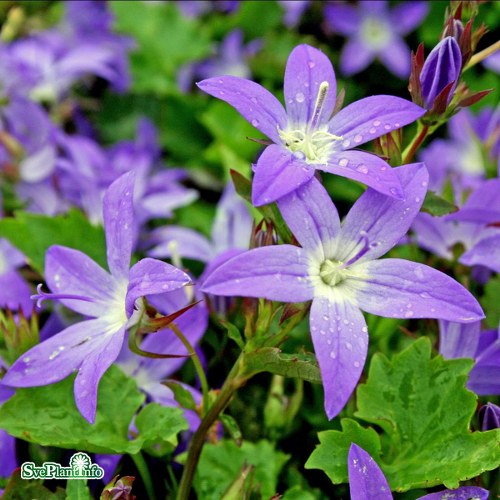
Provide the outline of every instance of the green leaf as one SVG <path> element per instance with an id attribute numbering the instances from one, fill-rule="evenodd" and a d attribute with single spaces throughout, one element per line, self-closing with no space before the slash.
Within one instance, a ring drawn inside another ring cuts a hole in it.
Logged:
<path id="1" fill-rule="evenodd" d="M 242 433 L 240 428 L 238 424 L 234 418 L 230 415 L 226 414 L 221 414 L 219 417 L 225 429 L 229 434 L 231 438 L 235 441 L 238 446 L 241 445 L 242 439 Z"/>
<path id="2" fill-rule="evenodd" d="M 203 449 L 195 478 L 194 485 L 198 497 L 207 500 L 219 500 L 235 480 L 244 465 L 255 465 L 255 470 L 253 484 L 260 484 L 262 498 L 271 498 L 276 492 L 279 473 L 289 457 L 281 452 L 275 450 L 271 443 L 263 440 L 256 443 L 244 442 L 240 448 L 232 441 L 224 440 L 216 444 L 206 444 Z"/>
<path id="3" fill-rule="evenodd" d="M 231 339 L 239 346 L 242 351 L 245 347 L 245 343 L 241 334 L 241 333 L 237 327 L 233 324 L 229 322 L 224 320 L 220 320 L 220 324 L 224 327 L 226 328 L 228 336 Z"/>
<path id="4" fill-rule="evenodd" d="M 25 480 L 20 477 L 20 468 L 14 471 L 2 495 L 2 500 L 23 500 L 27 499 L 46 500 L 66 500 L 67 497 L 64 489 L 58 487 L 54 493 L 42 485 L 43 481 L 41 480 Z"/>
<path id="5" fill-rule="evenodd" d="M 50 245 L 61 245 L 76 249 L 85 253 L 103 267 L 107 269 L 106 248 L 103 228 L 92 225 L 82 213 L 76 210 L 70 210 L 68 214 L 53 217 L 21 211 L 16 212 L 14 218 L 7 218 L 0 220 L 0 236 L 7 239 L 27 257 L 31 266 L 43 275 L 44 269 L 45 254 Z"/>
<path id="6" fill-rule="evenodd" d="M 312 453 L 305 465 L 305 469 L 319 469 L 324 471 L 335 485 L 336 484 L 347 482 L 348 471 L 347 470 L 347 453 L 352 443 L 355 443 L 366 451 L 375 459 L 380 455 L 381 446 L 379 437 L 375 430 L 371 428 L 364 429 L 360 424 L 353 420 L 349 419 L 342 419 L 341 423 L 342 431 L 330 430 L 318 433 L 320 443 Z"/>
<path id="7" fill-rule="evenodd" d="M 175 445 L 177 432 L 187 428 L 187 424 L 183 418 L 181 410 L 154 404 L 146 405 L 135 420 L 139 435 L 133 440 L 128 439 L 129 427 L 135 414 L 146 398 L 137 388 L 135 381 L 123 374 L 118 367 L 112 366 L 105 374 L 99 383 L 98 408 L 95 424 L 88 423 L 78 411 L 75 405 L 73 391 L 74 375 L 54 384 L 40 387 L 17 389 L 16 394 L 0 407 L 0 428 L 16 437 L 45 446 L 52 446 L 90 452 L 115 454 L 136 453 L 142 448 L 158 440 L 170 449 Z"/>
<path id="8" fill-rule="evenodd" d="M 73 480 L 68 480 L 66 488 L 66 500 L 91 500 L 92 498 L 86 480 L 77 479 Z"/>
<path id="9" fill-rule="evenodd" d="M 137 45 L 131 54 L 132 90 L 139 92 L 150 92 L 160 94 L 168 92 L 177 92 L 176 76 L 179 69 L 183 64 L 202 58 L 210 54 L 210 41 L 206 33 L 206 29 L 195 19 L 189 19 L 181 14 L 175 3 L 163 3 L 132 1 L 125 2 L 110 2 L 110 9 L 114 12 L 116 21 L 115 25 L 116 29 L 133 38 Z"/>
<path id="10" fill-rule="evenodd" d="M 192 410 L 196 410 L 196 403 L 191 392 L 183 387 L 181 384 L 173 380 L 168 380 L 162 383 L 171 389 L 174 394 L 174 398 L 181 407 Z"/>
<path id="11" fill-rule="evenodd" d="M 431 191 L 428 191 L 425 198 L 421 211 L 428 213 L 434 216 L 441 216 L 456 212 L 458 209 L 458 207 Z"/>
<path id="12" fill-rule="evenodd" d="M 500 429 L 484 432 L 470 432 L 470 422 L 477 405 L 477 396 L 464 387 L 473 361 L 465 359 L 444 360 L 441 356 L 431 357 L 431 345 L 429 339 L 421 338 L 390 361 L 384 355 L 376 354 L 372 359 L 367 383 L 359 386 L 357 392 L 358 411 L 355 416 L 382 429 L 380 440 L 382 447 L 380 454 L 375 450 L 366 449 L 381 467 L 392 489 L 400 491 L 443 484 L 448 488 L 457 488 L 460 482 L 473 478 L 486 471 L 495 469 L 500 463 Z M 350 439 L 356 443 L 356 432 L 350 434 L 342 445 L 338 431 L 327 431 L 320 435 L 321 443 L 310 458 L 307 465 L 324 470 L 334 483 L 347 482 L 347 469 L 336 468 L 331 464 L 346 464 Z M 360 435 L 367 429 L 353 429 Z"/>
<path id="13" fill-rule="evenodd" d="M 497 328 L 500 322 L 500 309 L 498 306 L 498 298 L 500 295 L 500 276 L 492 277 L 485 286 L 485 294 L 480 300 L 482 306 L 486 315 L 486 323 L 489 328 Z"/>
<path id="14" fill-rule="evenodd" d="M 316 359 L 312 353 L 305 353 L 289 354 L 281 352 L 279 348 L 261 348 L 244 355 L 245 373 L 252 374 L 256 374 L 262 372 L 268 372 L 286 377 L 299 378 L 314 383 L 321 384 L 321 376 Z"/>

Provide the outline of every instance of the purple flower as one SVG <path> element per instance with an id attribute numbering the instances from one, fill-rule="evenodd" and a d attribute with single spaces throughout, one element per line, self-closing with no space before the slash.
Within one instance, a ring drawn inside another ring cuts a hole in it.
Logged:
<path id="1" fill-rule="evenodd" d="M 482 431 L 485 431 L 500 428 L 500 407 L 492 403 L 488 403 L 481 408 L 479 412 L 479 417 L 482 422 Z"/>
<path id="2" fill-rule="evenodd" d="M 388 2 L 372 0 L 368 2 L 359 2 L 356 7 L 339 2 L 329 3 L 325 9 L 326 21 L 333 31 L 349 38 L 342 51 L 340 64 L 341 70 L 345 75 L 351 75 L 359 72 L 366 68 L 376 57 L 394 74 L 400 78 L 407 78 L 410 73 L 411 56 L 410 51 L 402 38 L 417 27 L 426 16 L 428 9 L 427 3 L 416 1 L 402 3 L 389 11 Z"/>
<path id="3" fill-rule="evenodd" d="M 257 206 L 273 202 L 297 189 L 311 179 L 317 169 L 343 176 L 362 182 L 382 193 L 401 198 L 402 192 L 398 179 L 392 168 L 378 156 L 357 150 L 350 150 L 415 120 L 424 114 L 425 110 L 408 101 L 392 96 L 372 96 L 350 104 L 331 118 L 336 102 L 336 80 L 332 65 L 323 53 L 309 45 L 298 45 L 290 55 L 286 67 L 284 87 L 286 111 L 277 99 L 264 88 L 254 82 L 231 76 L 223 76 L 202 81 L 197 85 L 205 92 L 229 103 L 256 128 L 276 143 L 266 148 L 254 166 L 255 173 L 253 182 L 252 201 Z"/>
<path id="4" fill-rule="evenodd" d="M 462 65 L 462 57 L 460 48 L 455 38 L 449 36 L 440 41 L 431 52 L 425 61 L 420 76 L 421 90 L 425 108 L 431 110 L 437 97 L 445 97 L 443 92 L 446 92 L 446 104 L 450 102 L 459 79 Z"/>
<path id="5" fill-rule="evenodd" d="M 428 266 L 400 259 L 376 260 L 396 245 L 407 231 L 420 208 L 426 193 L 428 176 L 426 168 L 421 164 L 411 164 L 393 170 L 403 186 L 406 201 L 395 200 L 369 189 L 357 200 L 341 226 L 337 210 L 322 185 L 315 179 L 279 201 L 278 206 L 285 220 L 302 248 L 290 245 L 269 246 L 254 249 L 236 256 L 216 269 L 206 279 L 201 291 L 226 296 L 262 297 L 283 302 L 301 302 L 311 300 L 310 330 L 325 389 L 325 410 L 330 419 L 340 412 L 354 390 L 364 366 L 368 343 L 367 328 L 361 310 L 378 315 L 400 318 L 438 318 L 467 323 L 481 319 L 484 315 L 475 298 L 452 278 Z"/>
<path id="6" fill-rule="evenodd" d="M 6 431 L 0 429 L 0 477 L 9 477 L 18 466 L 18 462 L 16 456 L 16 441 L 14 437 L 9 435 Z M 0 385 L 0 406 L 3 403 L 13 395 L 13 391 Z M 4 365 L 2 360 L 0 357 L 0 369 L 4 369 Z"/>
<path id="7" fill-rule="evenodd" d="M 310 3 L 310 0 L 279 0 L 279 3 L 284 10 L 283 22 L 288 28 L 292 28 L 299 24 L 301 18 L 305 11 L 308 7 Z"/>
<path id="8" fill-rule="evenodd" d="M 440 335 L 440 354 L 449 359 L 466 357 L 475 359 L 475 364 L 469 375 L 467 386 L 470 390 L 480 395 L 500 395 L 500 331 L 490 330 L 480 332 L 481 324 L 478 322 L 465 325 L 447 321 L 440 321 L 439 325 Z"/>
<path id="9" fill-rule="evenodd" d="M 90 422 L 94 422 L 96 411 L 98 382 L 104 373 L 117 357 L 122 346 L 126 330 L 136 324 L 140 317 L 143 304 L 137 299 L 149 295 L 171 292 L 191 282 L 185 273 L 168 264 L 149 258 L 143 259 L 129 269 L 135 231 L 134 226 L 133 205 L 134 175 L 129 173 L 122 176 L 111 185 L 104 198 L 104 217 L 109 273 L 80 251 L 60 246 L 51 246 L 46 255 L 45 278 L 53 294 L 40 292 L 35 298 L 60 300 L 65 306 L 81 314 L 92 318 L 73 325 L 31 349 L 15 362 L 2 380 L 5 385 L 16 387 L 27 387 L 51 384 L 60 380 L 77 371 L 74 388 L 76 405 L 83 416 Z"/>
<path id="10" fill-rule="evenodd" d="M 353 442 L 349 448 L 348 459 L 349 486 L 350 488 L 351 500 L 392 500 L 393 498 L 387 481 L 381 469 L 371 456 L 364 450 Z M 452 490 L 449 489 L 419 497 L 419 500 L 468 500 L 472 498 L 480 500 L 488 500 L 489 491 L 478 487 L 465 486 Z"/>

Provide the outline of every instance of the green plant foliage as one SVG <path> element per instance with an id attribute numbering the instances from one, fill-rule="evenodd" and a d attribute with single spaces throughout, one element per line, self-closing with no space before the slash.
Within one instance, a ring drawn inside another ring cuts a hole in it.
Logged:
<path id="1" fill-rule="evenodd" d="M 498 302 L 500 295 L 500 277 L 497 276 L 490 279 L 489 281 L 485 286 L 485 293 L 480 300 L 482 306 L 486 314 L 486 323 L 489 328 L 497 328 L 500 322 L 500 309 L 498 306 Z"/>
<path id="2" fill-rule="evenodd" d="M 421 211 L 428 213 L 434 216 L 441 216 L 449 214 L 457 211 L 458 207 L 448 201 L 435 193 L 431 191 L 428 191 L 425 198 Z"/>
<path id="3" fill-rule="evenodd" d="M 21 478 L 20 473 L 20 469 L 16 469 L 13 473 L 9 480 L 1 498 L 4 500 L 22 500 L 26 499 L 49 500 L 65 500 L 69 498 L 64 490 L 59 487 L 53 492 L 43 486 L 43 480 L 26 480 Z"/>
<path id="4" fill-rule="evenodd" d="M 73 390 L 74 375 L 56 384 L 33 388 L 17 389 L 16 394 L 0 407 L 0 427 L 13 436 L 45 446 L 53 446 L 90 452 L 115 454 L 136 453 L 142 448 L 157 442 L 171 451 L 177 443 L 176 434 L 188 427 L 180 409 L 161 406 L 153 403 L 145 406 L 140 412 L 135 421 L 138 434 L 133 440 L 129 440 L 129 427 L 134 416 L 146 397 L 138 390 L 135 382 L 124 374 L 116 366 L 112 366 L 105 374 L 100 383 L 98 397 L 98 408 L 95 424 L 88 423 L 78 411 L 74 403 Z"/>
<path id="5" fill-rule="evenodd" d="M 143 93 L 165 94 L 170 92 L 177 93 L 176 75 L 182 65 L 209 55 L 211 42 L 207 36 L 206 30 L 195 20 L 182 16 L 174 2 L 166 3 L 132 1 L 110 2 L 110 7 L 116 17 L 116 29 L 134 38 L 137 45 L 131 55 L 132 91 Z"/>
<path id="6" fill-rule="evenodd" d="M 259 485 L 262 498 L 271 498 L 277 491 L 278 477 L 283 466 L 287 461 L 289 457 L 283 453 L 276 451 L 270 442 L 263 440 L 256 443 L 244 442 L 240 448 L 232 441 L 224 440 L 216 444 L 206 444 L 203 450 L 194 484 L 198 497 L 207 500 L 218 500 L 234 482 L 244 465 L 253 465 L 255 469 L 253 475 L 253 485 Z"/>
<path id="7" fill-rule="evenodd" d="M 66 500 L 91 500 L 92 498 L 86 480 L 79 479 L 67 480 L 66 493 Z"/>
<path id="8" fill-rule="evenodd" d="M 372 360 L 367 383 L 359 386 L 357 393 L 358 411 L 355 416 L 382 429 L 380 453 L 373 449 L 366 449 L 380 465 L 393 490 L 402 491 L 419 487 L 428 487 L 443 484 L 448 488 L 457 488 L 460 482 L 477 476 L 485 471 L 495 469 L 500 463 L 500 430 L 484 432 L 470 432 L 470 422 L 477 406 L 477 397 L 464 387 L 473 362 L 465 359 L 444 360 L 440 355 L 431 359 L 431 344 L 427 338 L 421 338 L 390 361 L 384 355 L 376 354 Z M 357 439 L 368 430 L 359 427 L 356 431 L 352 425 L 348 431 L 326 431 L 320 434 L 321 443 L 310 457 L 307 467 L 324 470 L 334 483 L 347 482 L 347 454 L 351 441 L 363 446 Z M 339 464 L 345 464 L 343 472 Z"/>
<path id="9" fill-rule="evenodd" d="M 85 253 L 106 269 L 106 250 L 104 232 L 102 227 L 92 225 L 80 211 L 73 209 L 66 214 L 54 217 L 42 215 L 21 211 L 16 212 L 14 218 L 7 218 L 0 220 L 0 236 L 7 239 L 27 257 L 30 265 L 43 275 L 44 269 L 45 254 L 50 245 L 61 245 L 76 249 Z"/>

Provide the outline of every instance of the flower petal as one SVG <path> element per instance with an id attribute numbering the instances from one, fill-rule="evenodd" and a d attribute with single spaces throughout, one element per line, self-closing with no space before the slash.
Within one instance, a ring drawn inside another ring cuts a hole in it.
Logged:
<path id="1" fill-rule="evenodd" d="M 147 252 L 149 256 L 157 258 L 165 258 L 177 255 L 183 258 L 193 259 L 205 262 L 211 258 L 213 251 L 212 246 L 205 236 L 189 228 L 175 226 L 161 227 L 151 233 L 150 240 L 157 245 Z"/>
<path id="2" fill-rule="evenodd" d="M 475 322 L 485 317 L 477 300 L 461 285 L 451 277 L 428 266 L 406 260 L 390 258 L 354 265 L 350 268 L 351 276 L 342 283 L 354 293 L 354 298 L 362 310 L 374 314 L 387 317 L 406 318 L 433 318 L 464 323 Z"/>
<path id="3" fill-rule="evenodd" d="M 476 356 L 476 362 L 469 375 L 469 379 L 467 383 L 467 388 L 480 395 L 500 395 L 500 332 L 488 330 L 481 333 L 478 349 Z"/>
<path id="4" fill-rule="evenodd" d="M 349 105 L 337 113 L 329 123 L 329 131 L 335 135 L 342 136 L 343 140 L 342 144 L 345 149 L 352 148 L 386 134 L 390 131 L 396 129 L 413 122 L 423 115 L 427 111 L 407 100 L 392 96 L 384 95 L 366 97 Z"/>
<path id="5" fill-rule="evenodd" d="M 358 73 L 368 67 L 375 58 L 375 53 L 361 41 L 355 38 L 354 38 L 347 41 L 341 52 L 340 65 L 341 71 L 343 75 L 348 76 Z"/>
<path id="6" fill-rule="evenodd" d="M 272 145 L 267 147 L 259 158 L 255 167 L 255 171 L 252 188 L 252 205 L 259 206 L 273 202 L 290 193 L 305 183 L 313 177 L 315 170 L 312 166 L 296 156 L 280 146 L 276 145 Z"/>
<path id="7" fill-rule="evenodd" d="M 405 2 L 397 5 L 391 10 L 389 15 L 391 20 L 390 25 L 401 35 L 405 35 L 409 33 L 419 26 L 428 13 L 429 7 L 428 2 L 422 1 L 413 1 L 411 2 Z"/>
<path id="8" fill-rule="evenodd" d="M 408 230 L 413 220 L 418 213 L 425 197 L 428 179 L 427 169 L 423 164 L 419 163 L 400 167 L 392 170 L 397 177 L 403 189 L 405 200 L 401 201 L 388 197 L 369 189 L 357 200 L 345 218 L 339 237 L 338 258 L 342 263 L 353 257 L 359 249 L 359 243 L 364 245 L 369 241 L 370 249 L 358 262 L 375 259 L 383 255 L 398 243 Z"/>
<path id="9" fill-rule="evenodd" d="M 288 128 L 302 127 L 311 121 L 318 96 L 320 83 L 327 82 L 329 86 L 324 102 L 318 124 L 326 123 L 329 119 L 335 106 L 336 98 L 336 80 L 332 64 L 326 55 L 319 50 L 306 44 L 296 46 L 290 54 L 287 62 L 284 80 L 284 92 L 287 112 L 289 119 Z"/>
<path id="10" fill-rule="evenodd" d="M 448 359 L 468 357 L 474 359 L 475 357 L 479 341 L 481 326 L 481 321 L 467 324 L 444 321 L 439 321 L 439 352 L 443 357 Z"/>
<path id="11" fill-rule="evenodd" d="M 267 136 L 274 142 L 280 144 L 281 140 L 278 132 L 278 128 L 284 130 L 287 123 L 287 117 L 284 109 L 280 102 L 267 90 L 259 84 L 242 78 L 231 76 L 221 76 L 223 77 L 209 78 L 196 84 L 203 91 L 226 102 L 232 106 L 253 126 Z"/>
<path id="12" fill-rule="evenodd" d="M 344 407 L 355 388 L 362 373 L 366 358 L 368 343 L 368 337 L 366 325 L 364 318 L 358 307 L 346 301 L 338 294 L 334 294 L 328 297 L 315 297 L 312 303 L 310 315 L 310 323 L 311 335 L 320 369 L 325 393 L 325 410 L 329 419 L 334 418 Z"/>
<path id="13" fill-rule="evenodd" d="M 127 316 L 130 317 L 133 311 L 135 302 L 140 297 L 168 292 L 178 289 L 192 282 L 187 274 L 173 266 L 164 262 L 155 259 L 145 258 L 136 263 L 130 270 L 129 281 L 126 298 L 126 308 Z"/>
<path id="14" fill-rule="evenodd" d="M 3 384 L 14 387 L 28 387 L 48 385 L 59 381 L 65 378 L 75 370 L 79 368 L 81 364 L 97 347 L 109 326 L 100 319 L 93 319 L 74 324 L 52 337 L 34 347 L 21 356 L 10 368 L 2 380 Z"/>
<path id="15" fill-rule="evenodd" d="M 18 462 L 16 458 L 16 438 L 9 435 L 6 431 L 0 430 L 0 476 L 5 478 L 10 476 L 14 470 L 18 467 Z"/>
<path id="16" fill-rule="evenodd" d="M 339 153 L 335 153 L 329 160 L 327 165 L 319 165 L 318 168 L 325 171 L 361 182 L 381 193 L 395 198 L 402 199 L 403 195 L 400 182 L 393 168 L 388 165 L 384 160 L 373 154 L 361 151 L 344 151 Z"/>
<path id="17" fill-rule="evenodd" d="M 104 197 L 103 204 L 103 213 L 107 247 L 107 254 L 108 264 L 111 274 L 119 278 L 128 276 L 130 261 L 135 234 L 133 197 L 135 176 L 133 170 L 123 175 L 111 184 Z"/>
<path id="18" fill-rule="evenodd" d="M 340 219 L 336 208 L 327 192 L 318 180 L 312 178 L 311 180 L 290 194 L 278 200 L 278 207 L 289 227 L 297 240 L 304 249 L 320 252 L 319 259 L 324 260 L 325 254 L 329 256 L 333 255 L 333 243 L 340 230 Z"/>
<path id="19" fill-rule="evenodd" d="M 390 42 L 390 48 L 382 50 L 378 54 L 379 58 L 383 63 L 393 74 L 402 79 L 405 79 L 409 77 L 411 68 L 411 53 L 406 43 L 402 40 L 396 37 L 394 37 Z"/>
<path id="20" fill-rule="evenodd" d="M 113 302 L 117 292 L 117 285 L 116 280 L 84 253 L 70 248 L 59 246 L 52 246 L 47 250 L 45 262 L 45 271 L 46 281 L 50 289 L 55 293 L 81 296 L 94 301 L 59 299 L 65 306 L 81 314 L 94 317 L 102 316 L 108 312 L 110 302 Z"/>
<path id="21" fill-rule="evenodd" d="M 303 249 L 290 245 L 260 247 L 238 255 L 216 268 L 205 280 L 201 288 L 203 292 L 218 295 L 227 296 L 260 297 L 283 302 L 303 302 L 311 299 L 313 295 L 313 287 L 308 276 L 308 261 L 306 253 Z"/>
<path id="22" fill-rule="evenodd" d="M 340 34 L 345 36 L 354 35 L 358 30 L 360 22 L 360 17 L 358 11 L 354 6 L 335 3 L 329 3 L 325 5 L 324 12 L 325 18 L 329 26 L 336 34 Z"/>
<path id="23" fill-rule="evenodd" d="M 489 492 L 483 488 L 471 486 L 464 486 L 453 490 L 449 489 L 443 490 L 439 492 L 426 495 L 419 497 L 419 500 L 468 500 L 472 499 L 477 500 L 488 500 L 489 496 Z"/>
<path id="24" fill-rule="evenodd" d="M 389 485 L 381 469 L 371 456 L 363 449 L 354 443 L 352 443 L 349 450 L 348 457 L 349 484 L 351 500 L 365 500 L 369 499 L 378 500 L 392 500 L 393 498 Z"/>
<path id="25" fill-rule="evenodd" d="M 493 270 L 496 272 L 500 272 L 500 234 L 496 234 L 485 238 L 479 241 L 473 248 L 466 252 L 460 257 L 459 262 L 468 266 L 481 265 Z"/>
<path id="26" fill-rule="evenodd" d="M 100 344 L 98 349 L 94 349 L 83 361 L 76 377 L 74 387 L 75 402 L 78 409 L 84 418 L 91 423 L 94 423 L 96 414 L 98 389 L 99 382 L 105 372 L 117 358 L 122 346 L 125 333 L 125 328 L 113 333 L 113 334 L 96 339 Z"/>
<path id="27" fill-rule="evenodd" d="M 26 317 L 30 317 L 33 307 L 33 302 L 30 297 L 31 293 L 30 287 L 17 271 L 13 270 L 0 274 L 0 307 L 3 308 L 7 307 L 13 310 L 22 310 Z M 0 260 L 2 257 L 0 254 Z"/>

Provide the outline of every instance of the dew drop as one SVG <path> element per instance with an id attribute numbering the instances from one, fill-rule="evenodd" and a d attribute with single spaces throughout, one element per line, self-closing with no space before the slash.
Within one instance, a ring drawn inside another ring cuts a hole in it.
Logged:
<path id="1" fill-rule="evenodd" d="M 60 351 L 59 350 L 55 350 L 57 351 L 52 352 L 49 357 L 49 360 L 52 360 L 56 358 L 60 353 Z"/>
<path id="2" fill-rule="evenodd" d="M 373 123 L 374 126 L 376 127 L 380 126 L 381 122 L 379 120 L 375 120 Z"/>
<path id="3" fill-rule="evenodd" d="M 351 343 L 350 342 L 346 342 L 345 345 L 346 348 L 350 351 L 352 351 L 353 347 Z"/>
<path id="4" fill-rule="evenodd" d="M 430 299 L 431 297 L 431 295 L 430 294 L 426 292 L 423 292 L 419 294 L 420 296 L 421 297 L 426 299 Z"/>
<path id="5" fill-rule="evenodd" d="M 326 331 L 324 330 L 320 330 L 320 334 L 322 335 L 326 335 Z"/>
<path id="6" fill-rule="evenodd" d="M 377 131 L 375 127 L 373 127 L 369 129 L 369 131 L 371 134 L 375 134 Z"/>
<path id="7" fill-rule="evenodd" d="M 360 135 L 358 134 L 354 136 L 354 142 L 359 143 L 363 140 L 363 137 Z"/>
<path id="8" fill-rule="evenodd" d="M 260 123 L 257 119 L 253 119 L 251 122 L 252 126 L 257 127 L 258 127 Z"/>
<path id="9" fill-rule="evenodd" d="M 346 326 L 347 325 L 349 324 L 349 321 L 346 319 L 344 319 L 343 322 Z"/>
<path id="10" fill-rule="evenodd" d="M 327 339 L 327 344 L 330 345 L 331 345 L 332 342 L 331 339 Z"/>
<path id="11" fill-rule="evenodd" d="M 312 332 L 315 332 L 317 329 L 318 328 L 314 326 L 310 326 L 312 327 L 310 328 Z"/>
<path id="12" fill-rule="evenodd" d="M 405 313 L 405 317 L 408 318 L 412 317 L 414 314 L 414 312 L 412 311 L 408 311 Z"/>
<path id="13" fill-rule="evenodd" d="M 28 356 L 27 356 L 23 358 L 23 362 L 26 363 L 27 363 L 32 359 Z"/>
<path id="14" fill-rule="evenodd" d="M 223 84 L 224 83 L 222 79 L 219 79 L 218 82 L 219 84 Z"/>
<path id="15" fill-rule="evenodd" d="M 368 331 L 367 327 L 365 326 L 363 327 L 362 328 L 362 332 L 367 333 Z"/>
<path id="16" fill-rule="evenodd" d="M 360 363 L 357 361 L 355 362 L 354 363 L 354 367 L 358 368 L 360 367 Z"/>
<path id="17" fill-rule="evenodd" d="M 387 124 L 385 126 L 384 124 L 384 129 L 389 130 L 392 128 L 391 125 Z"/>
<path id="18" fill-rule="evenodd" d="M 425 181 L 424 181 L 420 184 L 424 187 L 425 187 L 429 184 Z"/>
<path id="19" fill-rule="evenodd" d="M 361 164 L 357 166 L 356 170 L 364 174 L 366 174 L 368 173 L 368 169 L 365 164 Z"/>
<path id="20" fill-rule="evenodd" d="M 402 125 L 398 122 L 397 122 L 393 125 L 397 128 L 398 128 Z"/>
<path id="21" fill-rule="evenodd" d="M 298 92 L 295 96 L 295 100 L 299 103 L 303 103 L 305 99 L 305 97 L 303 93 L 302 92 Z"/>
<path id="22" fill-rule="evenodd" d="M 345 140 L 342 142 L 342 146 L 347 148 L 348 147 L 350 146 L 350 142 L 349 140 Z"/>
<path id="23" fill-rule="evenodd" d="M 346 167 L 348 164 L 348 160 L 346 158 L 342 158 L 339 162 L 339 166 L 344 167 Z"/>
<path id="24" fill-rule="evenodd" d="M 329 319 L 330 318 L 326 315 L 323 315 L 323 319 L 324 321 L 328 321 Z"/>
<path id="25" fill-rule="evenodd" d="M 288 99 L 287 103 L 288 101 L 288 104 L 292 104 L 293 103 L 293 99 L 289 98 L 291 99 Z"/>
<path id="26" fill-rule="evenodd" d="M 308 61 L 308 65 L 310 69 L 314 68 L 316 64 L 315 63 L 314 61 Z"/>
<path id="27" fill-rule="evenodd" d="M 418 197 L 416 197 L 415 200 L 415 202 L 418 202 L 416 203 L 420 202 L 420 198 Z"/>
<path id="28" fill-rule="evenodd" d="M 224 91 L 220 91 L 219 93 L 221 96 L 225 95 L 225 92 Z"/>
<path id="29" fill-rule="evenodd" d="M 333 359 L 337 358 L 336 357 L 336 355 L 335 351 L 331 351 L 330 353 L 330 357 Z"/>
<path id="30" fill-rule="evenodd" d="M 387 168 L 388 167 L 384 165 L 383 164 L 380 168 L 381 171 L 385 171 Z"/>
<path id="31" fill-rule="evenodd" d="M 304 152 L 301 151 L 297 151 L 293 153 L 294 158 L 295 158 L 299 160 L 305 160 L 306 158 L 306 156 Z M 307 168 L 304 170 L 307 171 Z"/>

